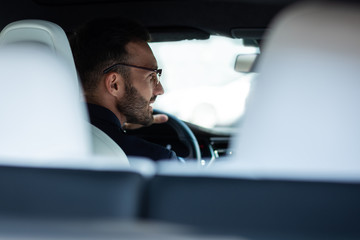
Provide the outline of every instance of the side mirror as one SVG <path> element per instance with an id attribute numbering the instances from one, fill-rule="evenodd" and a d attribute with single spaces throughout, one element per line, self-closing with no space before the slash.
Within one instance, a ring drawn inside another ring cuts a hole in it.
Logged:
<path id="1" fill-rule="evenodd" d="M 247 73 L 254 72 L 254 66 L 259 54 L 255 54 L 255 53 L 253 54 L 241 54 L 237 55 L 235 63 L 234 69 L 236 72 Z"/>

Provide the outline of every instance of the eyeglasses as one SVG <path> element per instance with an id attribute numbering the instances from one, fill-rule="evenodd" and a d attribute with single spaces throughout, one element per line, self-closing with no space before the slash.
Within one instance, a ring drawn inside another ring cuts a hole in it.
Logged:
<path id="1" fill-rule="evenodd" d="M 104 74 L 108 73 L 114 68 L 120 65 L 130 67 L 141 69 L 149 71 L 156 73 L 158 79 L 156 84 L 158 84 L 160 80 L 159 80 L 161 76 L 162 72 L 162 69 L 154 69 L 146 67 L 139 66 L 123 63 L 117 63 L 109 67 L 104 70 L 103 71 Z"/>

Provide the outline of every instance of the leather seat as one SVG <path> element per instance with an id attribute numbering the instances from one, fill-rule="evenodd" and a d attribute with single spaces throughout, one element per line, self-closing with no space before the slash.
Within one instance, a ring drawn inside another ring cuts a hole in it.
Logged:
<path id="1" fill-rule="evenodd" d="M 104 132 L 95 126 L 89 123 L 91 129 L 93 140 L 93 149 L 95 153 L 102 156 L 106 156 L 117 157 L 120 159 L 127 159 L 127 157 L 123 151 L 118 144 L 114 141 Z"/>
<path id="2" fill-rule="evenodd" d="M 198 226 L 204 229 L 256 239 L 330 239 L 336 237 L 351 239 L 358 239 L 360 235 L 360 196 L 359 192 L 360 184 L 360 110 L 358 106 L 360 101 L 360 50 L 358 46 L 360 41 L 360 7 L 336 4 L 306 3 L 295 5 L 278 16 L 270 28 L 258 66 L 259 75 L 255 81 L 248 104 L 243 126 L 232 145 L 233 156 L 226 160 L 216 162 L 205 171 L 193 172 L 177 170 L 164 166 L 161 172 L 149 183 L 148 199 L 145 216 L 151 219 Z"/>
<path id="3" fill-rule="evenodd" d="M 232 145 L 235 160 L 241 169 L 247 168 L 267 175 L 292 177 L 296 175 L 302 178 L 307 178 L 348 179 L 353 177 L 357 180 L 360 172 L 360 149 L 358 145 L 360 141 L 360 109 L 358 105 L 360 101 L 360 50 L 358 46 L 360 41 L 360 8 L 356 5 L 350 5 L 330 3 L 325 4 L 315 3 L 299 4 L 289 9 L 278 16 L 270 27 L 258 65 L 259 75 L 255 81 L 247 107 L 245 120 L 241 128 L 241 133 L 235 139 Z"/>
<path id="4" fill-rule="evenodd" d="M 63 93 L 63 98 L 67 98 L 73 90 L 77 92 L 78 99 L 82 100 L 81 87 L 79 83 L 78 78 L 70 46 L 66 35 L 62 28 L 54 23 L 42 20 L 23 20 L 11 23 L 4 28 L 0 34 L 0 46 L 9 46 L 21 43 L 30 43 L 34 45 L 38 45 L 47 50 L 62 61 L 70 75 L 68 78 L 68 83 L 73 86 L 66 86 L 73 89 L 67 93 Z M 71 115 L 68 113 L 63 115 L 62 119 L 66 116 L 68 120 L 70 116 L 76 116 L 80 114 L 83 121 L 83 126 L 78 128 L 91 132 L 91 136 L 87 137 L 91 142 L 90 149 L 92 155 L 101 156 L 109 156 L 118 157 L 118 162 L 127 165 L 129 165 L 127 157 L 120 147 L 115 145 L 115 142 L 99 129 L 85 123 L 88 121 L 88 117 L 84 110 L 84 106 L 79 106 L 74 111 L 79 111 L 79 113 Z M 51 86 L 50 79 L 48 83 L 44 75 L 44 83 L 39 83 L 38 90 L 45 91 L 47 87 Z M 49 98 L 55 93 L 49 90 Z M 61 79 L 57 79 L 61 82 L 66 80 Z M 64 108 L 67 108 L 65 101 L 64 103 Z M 41 110 L 39 108 L 39 113 L 33 113 L 39 115 Z M 53 106 L 55 112 L 57 106 Z M 73 143 L 73 147 L 77 146 L 77 144 Z M 50 104 L 47 108 L 52 108 Z M 38 95 L 35 91 L 33 94 Z M 67 104 L 71 105 L 74 103 L 69 103 Z M 65 123 L 57 123 L 61 125 Z M 81 97 L 79 99 L 79 92 Z M 50 135 L 52 133 L 48 130 Z M 16 67 L 14 65 L 10 67 Z"/>
<path id="5" fill-rule="evenodd" d="M 66 35 L 62 28 L 56 24 L 48 21 L 33 19 L 28 19 L 26 20 L 22 20 L 10 23 L 1 31 L 0 36 L 0 46 L 5 45 L 22 42 L 31 42 L 47 46 L 56 56 L 63 59 L 67 63 L 72 75 L 72 79 L 77 79 L 77 73 L 70 46 Z M 74 82 L 77 84 L 80 82 Z"/>

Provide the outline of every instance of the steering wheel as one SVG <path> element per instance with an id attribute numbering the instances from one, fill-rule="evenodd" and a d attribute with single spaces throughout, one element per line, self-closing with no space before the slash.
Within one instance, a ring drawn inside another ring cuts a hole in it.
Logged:
<path id="1" fill-rule="evenodd" d="M 128 131 L 129 135 L 130 134 L 136 135 L 148 141 L 156 143 L 175 151 L 178 156 L 183 158 L 185 161 L 189 161 L 196 160 L 200 165 L 201 159 L 201 153 L 199 145 L 197 140 L 195 136 L 189 127 L 182 121 L 175 116 L 171 114 L 166 113 L 162 111 L 154 109 L 154 114 L 165 114 L 168 116 L 168 120 L 166 123 L 158 124 L 154 124 L 148 127 L 145 127 L 134 130 Z"/>

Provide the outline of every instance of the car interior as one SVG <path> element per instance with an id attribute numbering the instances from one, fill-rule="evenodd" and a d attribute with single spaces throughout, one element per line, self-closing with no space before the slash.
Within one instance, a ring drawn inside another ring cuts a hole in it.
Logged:
<path id="1" fill-rule="evenodd" d="M 360 235 L 360 150 L 358 145 L 360 141 L 359 78 L 360 5 L 354 1 L 234 0 L 153 1 L 99 0 L 2 0 L 0 43 L 0 191 L 0 237 L 6 239 L 267 239 L 359 239 Z M 151 34 L 150 45 L 164 69 L 164 96 L 159 96 L 158 107 L 154 112 L 168 114 L 168 122 L 126 132 L 174 150 L 185 162 L 164 161 L 154 162 L 145 158 L 129 156 L 105 133 L 90 123 L 69 41 L 76 28 L 90 20 L 106 17 L 115 21 L 120 17 L 132 18 L 143 24 Z"/>

